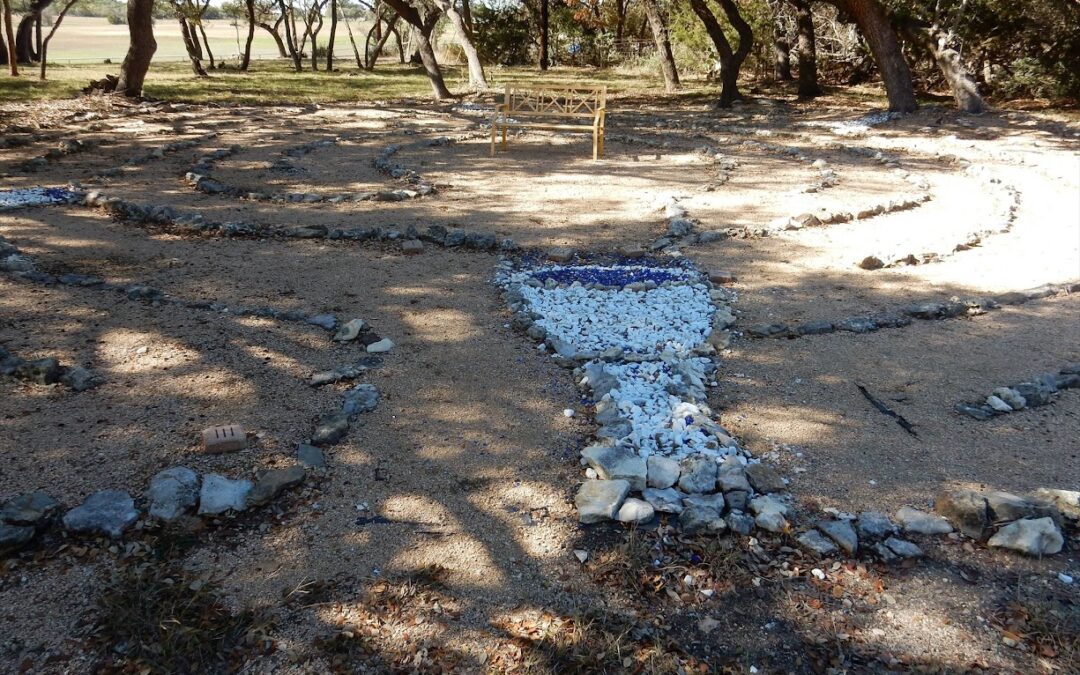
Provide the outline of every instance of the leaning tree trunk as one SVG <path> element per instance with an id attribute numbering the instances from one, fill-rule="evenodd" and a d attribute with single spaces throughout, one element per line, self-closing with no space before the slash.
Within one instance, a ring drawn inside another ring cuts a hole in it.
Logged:
<path id="1" fill-rule="evenodd" d="M 18 76 L 18 69 L 14 33 L 12 22 L 11 0 L 1 0 L 3 11 L 3 21 L 6 40 L 0 40 L 0 42 L 7 42 L 4 49 L 5 59 L 9 68 L 9 72 L 11 76 Z"/>
<path id="2" fill-rule="evenodd" d="M 127 19 L 130 38 L 128 51 L 122 64 L 116 92 L 129 97 L 141 96 L 146 75 L 157 46 L 153 31 L 153 10 L 154 0 L 128 0 Z"/>
<path id="3" fill-rule="evenodd" d="M 42 82 L 46 80 L 47 60 L 47 49 L 50 41 L 59 28 L 60 25 L 66 15 L 71 8 L 79 0 L 68 0 L 65 5 L 53 21 L 50 30 L 44 39 L 40 51 L 40 67 L 39 78 Z"/>
<path id="4" fill-rule="evenodd" d="M 250 65 L 252 44 L 256 25 L 255 10 L 254 0 L 246 0 L 247 17 L 248 25 L 248 32 L 240 67 L 240 71 L 247 71 Z"/>
<path id="5" fill-rule="evenodd" d="M 381 26 L 378 19 L 369 32 L 365 44 L 365 58 L 367 70 L 373 70 L 379 55 L 382 51 L 386 43 L 394 32 L 394 25 L 400 16 L 395 13 L 387 22 L 387 29 L 383 31 L 379 37 L 374 49 L 369 49 L 370 45 L 369 43 L 374 31 Z M 400 36 L 399 38 L 399 50 L 400 48 Z"/>
<path id="6" fill-rule="evenodd" d="M 203 42 L 205 46 L 205 51 L 210 64 L 211 69 L 216 69 L 215 59 L 211 49 L 209 41 L 203 26 L 201 17 L 196 25 L 197 26 Z M 199 37 L 195 36 L 197 41 Z"/>
<path id="7" fill-rule="evenodd" d="M 666 18 L 659 7 L 658 0 L 643 0 L 644 9 L 652 32 L 665 82 L 666 91 L 671 92 L 677 91 L 680 86 L 679 77 L 671 46 L 668 28 L 666 24 Z"/>
<path id="8" fill-rule="evenodd" d="M 302 66 L 296 40 L 295 31 L 290 28 L 291 20 L 290 22 L 289 11 L 286 7 L 285 0 L 278 0 L 278 4 L 285 27 L 285 41 L 289 51 L 289 55 L 292 60 L 295 72 L 301 72 Z"/>
<path id="9" fill-rule="evenodd" d="M 343 13 L 343 17 L 347 30 L 348 38 L 353 50 L 357 66 L 361 70 L 365 69 L 365 65 L 362 60 L 355 40 L 347 14 Z"/>
<path id="10" fill-rule="evenodd" d="M 446 86 L 430 40 L 431 35 L 440 16 L 439 9 L 431 8 L 422 19 L 418 10 L 408 3 L 408 0 L 384 0 L 386 4 L 397 12 L 404 20 L 416 28 L 414 31 L 421 60 L 431 83 L 435 99 L 439 100 L 453 96 Z"/>
<path id="11" fill-rule="evenodd" d="M 208 77 L 207 73 L 201 63 L 201 55 L 200 50 L 196 48 L 196 37 L 193 33 L 191 27 L 185 17 L 181 15 L 177 17 L 181 30 L 182 39 L 190 60 L 194 74 L 199 77 Z"/>
<path id="12" fill-rule="evenodd" d="M 932 58 L 950 87 L 959 110 L 969 113 L 980 113 L 986 111 L 986 105 L 978 92 L 977 85 L 964 65 L 958 52 L 947 46 L 948 38 L 944 31 L 937 25 L 929 27 L 912 20 L 899 23 L 900 29 L 909 41 L 925 51 Z"/>
<path id="13" fill-rule="evenodd" d="M 331 10 L 331 20 L 330 33 L 328 39 L 326 62 L 326 72 L 333 72 L 334 46 L 338 21 L 338 13 L 337 0 L 331 0 L 330 6 Z"/>
<path id="14" fill-rule="evenodd" d="M 53 0 L 31 0 L 18 26 L 15 36 L 15 52 L 18 63 L 31 64 L 38 60 L 37 38 L 35 34 L 35 27 L 45 9 L 51 4 Z"/>
<path id="15" fill-rule="evenodd" d="M 474 37 L 471 25 L 467 25 L 462 15 L 453 4 L 453 0 L 433 0 L 440 10 L 447 15 L 459 35 L 459 43 L 466 57 L 469 73 L 469 87 L 476 91 L 486 91 L 488 86 L 482 64 L 474 42 Z"/>
<path id="16" fill-rule="evenodd" d="M 809 0 L 791 0 L 796 9 L 796 21 L 798 36 L 797 56 L 798 68 L 798 94 L 800 98 L 811 98 L 821 95 L 822 92 L 818 81 L 816 55 L 816 38 L 812 12 Z"/>
<path id="17" fill-rule="evenodd" d="M 257 23 L 256 25 L 270 34 L 273 38 L 278 49 L 280 58 L 289 58 L 289 53 L 281 36 L 278 32 L 277 27 L 281 24 L 282 20 L 279 16 L 279 18 L 273 27 L 266 23 Z"/>
<path id="18" fill-rule="evenodd" d="M 900 112 L 913 112 L 917 107 L 911 73 L 902 51 L 896 32 L 888 18 L 885 8 L 876 0 L 828 0 L 842 12 L 854 20 L 869 46 L 885 86 L 890 110 Z"/>

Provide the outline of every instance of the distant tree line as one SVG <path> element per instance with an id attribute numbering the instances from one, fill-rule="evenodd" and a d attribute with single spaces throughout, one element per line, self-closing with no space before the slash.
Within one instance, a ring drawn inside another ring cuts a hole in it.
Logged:
<path id="1" fill-rule="evenodd" d="M 131 43 L 120 79 L 137 95 L 153 52 L 153 20 L 177 20 L 196 76 L 205 77 L 218 64 L 205 35 L 204 22 L 223 16 L 248 28 L 239 68 L 248 69 L 256 29 L 272 35 L 279 53 L 296 70 L 335 70 L 335 48 L 347 39 L 358 68 L 371 69 L 385 49 L 396 48 L 397 58 L 422 64 L 436 98 L 449 97 L 434 43 L 451 41 L 468 66 L 470 89 L 487 89 L 485 66 L 535 63 L 543 71 L 555 64 L 604 66 L 626 63 L 656 67 L 670 92 L 680 88 L 680 72 L 705 73 L 719 83 L 718 106 L 729 106 L 742 98 L 740 75 L 791 81 L 801 97 L 815 97 L 825 87 L 881 79 L 892 110 L 908 111 L 916 108 L 915 87 L 949 90 L 961 110 L 980 111 L 988 94 L 1003 98 L 1027 96 L 1072 99 L 1080 98 L 1080 3 L 1076 0 L 787 0 L 229 0 L 219 8 L 201 0 L 128 0 L 122 18 L 129 26 Z M 15 66 L 40 62 L 43 13 L 62 3 L 74 13 L 112 17 L 118 14 L 115 0 L 0 0 L 4 4 L 3 61 Z M 367 29 L 353 31 L 361 18 Z"/>

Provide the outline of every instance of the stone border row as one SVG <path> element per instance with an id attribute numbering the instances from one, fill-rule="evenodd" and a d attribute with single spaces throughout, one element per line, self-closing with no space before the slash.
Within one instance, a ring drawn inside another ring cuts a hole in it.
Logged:
<path id="1" fill-rule="evenodd" d="M 4 347 L 0 345 L 0 377 L 7 376 L 20 380 L 43 385 L 62 383 L 78 393 L 98 386 L 101 382 L 101 377 L 82 366 L 63 366 L 56 357 L 49 357 L 28 361 L 14 355 Z"/>
<path id="2" fill-rule="evenodd" d="M 404 231 L 377 227 L 331 228 L 321 225 L 292 227 L 288 228 L 238 221 L 225 222 L 208 220 L 200 214 L 179 214 L 168 206 L 144 206 L 114 197 L 108 197 L 95 190 L 81 196 L 80 202 L 86 206 L 102 209 L 112 217 L 137 224 L 152 224 L 180 234 L 227 237 L 242 237 L 258 239 L 320 239 L 365 242 L 399 242 L 403 247 L 408 241 L 423 242 L 450 249 L 461 248 L 479 251 L 516 251 L 520 248 L 512 238 L 499 239 L 493 234 L 432 225 L 421 231 L 410 225 Z"/>
<path id="3" fill-rule="evenodd" d="M 1048 285 L 1023 291 L 1005 293 L 990 297 L 963 299 L 952 299 L 948 301 L 923 303 L 906 306 L 895 312 L 888 312 L 867 316 L 855 316 L 837 321 L 819 320 L 790 325 L 777 323 L 755 325 L 746 329 L 746 334 L 753 338 L 784 338 L 788 339 L 839 332 L 868 333 L 881 329 L 900 328 L 910 325 L 913 320 L 939 320 L 980 315 L 1007 305 L 1017 305 L 1039 299 L 1080 292 L 1080 281 L 1066 284 Z"/>
<path id="4" fill-rule="evenodd" d="M 163 159 L 168 155 L 196 147 L 200 144 L 218 137 L 220 133 L 215 131 L 193 138 L 165 143 L 140 154 L 134 155 L 126 160 L 122 165 L 105 169 L 100 171 L 91 177 L 91 180 L 96 180 L 114 177 L 120 175 L 125 167 L 132 166 L 138 166 Z"/>
<path id="5" fill-rule="evenodd" d="M 980 421 L 985 421 L 995 417 L 1030 408 L 1045 406 L 1053 402 L 1055 396 L 1062 390 L 1080 388 L 1080 364 L 1074 364 L 1063 369 L 1057 373 L 1048 373 L 1037 376 L 1031 380 L 1008 387 L 998 387 L 981 403 L 960 402 L 955 407 L 956 411 Z"/>

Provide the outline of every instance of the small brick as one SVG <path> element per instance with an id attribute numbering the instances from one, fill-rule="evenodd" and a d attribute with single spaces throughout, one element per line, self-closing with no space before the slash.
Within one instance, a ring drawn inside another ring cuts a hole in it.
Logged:
<path id="1" fill-rule="evenodd" d="M 245 432 L 241 425 L 237 424 L 212 427 L 203 430 L 202 434 L 203 440 L 203 452 L 210 454 L 218 454 L 237 451 L 245 448 L 247 441 Z"/>
<path id="2" fill-rule="evenodd" d="M 709 272 L 709 278 L 712 283 L 717 284 L 726 284 L 734 282 L 737 280 L 736 276 L 731 272 L 727 270 L 713 270 Z"/>

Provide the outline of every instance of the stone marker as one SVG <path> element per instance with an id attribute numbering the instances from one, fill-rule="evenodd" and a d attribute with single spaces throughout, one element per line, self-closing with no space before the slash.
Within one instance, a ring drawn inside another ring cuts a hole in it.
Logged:
<path id="1" fill-rule="evenodd" d="M 134 505 L 134 501 L 128 493 L 117 490 L 103 490 L 89 496 L 81 505 L 70 510 L 63 516 L 63 523 L 68 530 L 80 533 L 101 533 L 117 539 L 127 528 L 137 520 L 139 514 Z"/>
<path id="2" fill-rule="evenodd" d="M 253 486 L 251 481 L 245 479 L 237 480 L 231 480 L 217 474 L 208 474 L 204 476 L 200 496 L 198 514 L 203 515 L 218 515 L 229 510 L 240 511 L 246 508 L 248 495 L 251 491 Z"/>
<path id="3" fill-rule="evenodd" d="M 624 480 L 587 480 L 582 485 L 575 498 L 575 505 L 578 511 L 579 521 L 585 524 L 594 523 L 614 519 L 630 489 L 630 483 Z"/>
<path id="4" fill-rule="evenodd" d="M 1023 519 L 1015 521 L 1005 526 L 989 539 L 988 545 L 992 547 L 1006 548 L 1032 556 L 1051 555 L 1061 551 L 1064 541 L 1063 537 L 1053 520 L 1049 517 L 1035 519 Z"/>
<path id="5" fill-rule="evenodd" d="M 203 430 L 202 434 L 203 446 L 203 452 L 210 454 L 218 454 L 237 451 L 245 448 L 247 443 L 246 435 L 241 425 L 236 424 L 212 427 Z"/>

